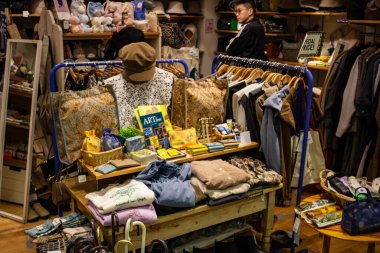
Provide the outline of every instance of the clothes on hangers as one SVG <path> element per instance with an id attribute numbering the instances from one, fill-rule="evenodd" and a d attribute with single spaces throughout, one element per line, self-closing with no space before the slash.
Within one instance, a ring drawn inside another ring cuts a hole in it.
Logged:
<path id="1" fill-rule="evenodd" d="M 379 174 L 375 168 L 371 166 L 372 162 L 376 160 L 380 153 L 376 153 L 377 139 L 379 125 L 376 119 L 377 115 L 379 80 L 377 79 L 380 60 L 380 53 L 378 45 L 371 45 L 367 48 L 361 44 L 341 53 L 333 64 L 329 75 L 324 84 L 321 101 L 321 107 L 324 115 L 321 124 L 323 149 L 325 154 L 326 166 L 335 171 L 342 171 L 346 175 L 367 176 L 372 179 Z"/>

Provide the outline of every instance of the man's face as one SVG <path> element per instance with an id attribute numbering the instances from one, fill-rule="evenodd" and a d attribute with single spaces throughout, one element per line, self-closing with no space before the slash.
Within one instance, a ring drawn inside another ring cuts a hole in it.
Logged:
<path id="1" fill-rule="evenodd" d="M 239 4 L 235 6 L 234 11 L 235 14 L 237 18 L 238 23 L 243 23 L 247 21 L 252 15 L 253 17 L 253 8 L 252 8 L 248 5 L 243 4 Z"/>

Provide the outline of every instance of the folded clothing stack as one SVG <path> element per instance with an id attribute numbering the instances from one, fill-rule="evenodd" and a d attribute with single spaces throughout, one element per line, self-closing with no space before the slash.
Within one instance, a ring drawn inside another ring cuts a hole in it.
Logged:
<path id="1" fill-rule="evenodd" d="M 154 192 L 149 189 L 144 183 L 134 180 L 128 180 L 124 183 L 119 185 L 111 185 L 101 190 L 96 192 L 89 193 L 84 197 L 87 199 L 97 208 L 100 214 L 107 214 L 111 212 L 133 207 L 138 207 L 148 205 L 153 203 L 155 197 Z"/>
<path id="2" fill-rule="evenodd" d="M 239 142 L 233 139 L 226 139 L 225 140 L 221 140 L 217 141 L 224 145 L 225 150 L 226 149 L 235 148 L 239 147 Z"/>
<path id="3" fill-rule="evenodd" d="M 210 143 L 205 143 L 204 145 L 208 147 L 208 152 L 212 152 L 223 151 L 224 149 L 224 145 L 218 142 L 214 142 Z"/>
<path id="4" fill-rule="evenodd" d="M 65 216 L 58 218 L 56 218 L 52 220 L 48 220 L 43 224 L 37 226 L 28 230 L 25 230 L 25 233 L 34 238 L 47 235 L 54 233 L 58 230 L 59 227 L 64 228 L 69 228 L 76 227 L 80 226 L 84 224 L 86 220 L 85 216 L 80 214 L 80 213 L 75 212 Z"/>
<path id="5" fill-rule="evenodd" d="M 135 179 L 141 181 L 151 189 L 156 194 L 155 203 L 157 206 L 161 206 L 177 208 L 194 207 L 195 205 L 195 193 L 190 183 L 191 177 L 191 167 L 189 163 L 184 163 L 180 165 L 163 160 L 150 163 L 146 168 L 137 175 Z"/>
<path id="6" fill-rule="evenodd" d="M 202 144 L 193 144 L 195 145 L 191 145 L 187 147 L 186 148 L 186 152 L 189 154 L 194 156 L 203 154 L 208 153 L 208 147 Z"/>
<path id="7" fill-rule="evenodd" d="M 191 163 L 193 176 L 191 180 L 191 184 L 195 190 L 197 202 L 203 200 L 208 196 L 207 205 L 216 205 L 247 197 L 246 192 L 250 189 L 250 185 L 248 184 L 249 176 L 246 172 L 220 159 L 213 160 L 194 161 Z"/>
<path id="8" fill-rule="evenodd" d="M 135 221 L 140 221 L 144 223 L 147 223 L 155 221 L 157 219 L 157 215 L 154 208 L 152 204 L 149 204 L 144 206 L 124 209 L 116 212 L 118 218 L 119 224 L 125 224 L 129 218 L 130 218 Z M 112 224 L 112 214 L 103 214 L 99 213 L 98 209 L 91 202 L 88 206 L 91 212 L 98 221 L 104 226 L 111 226 Z"/>

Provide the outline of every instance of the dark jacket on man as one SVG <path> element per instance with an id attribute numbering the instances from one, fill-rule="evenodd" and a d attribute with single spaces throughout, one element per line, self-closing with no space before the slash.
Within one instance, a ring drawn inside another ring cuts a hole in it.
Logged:
<path id="1" fill-rule="evenodd" d="M 262 60 L 268 60 L 268 58 L 264 51 L 265 51 L 264 44 L 265 46 L 265 35 L 263 26 L 259 23 L 258 19 L 254 19 L 244 24 L 240 31 L 235 38 L 231 39 L 230 43 L 227 47 L 226 51 L 227 55 L 233 56 L 237 56 L 247 58 L 252 58 Z"/>

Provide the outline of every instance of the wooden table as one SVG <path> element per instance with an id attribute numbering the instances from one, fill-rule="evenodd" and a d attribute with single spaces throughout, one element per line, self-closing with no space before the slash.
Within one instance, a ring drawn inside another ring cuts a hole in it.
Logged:
<path id="1" fill-rule="evenodd" d="M 324 228 L 319 229 L 315 226 L 306 222 L 302 218 L 301 220 L 313 229 L 322 234 L 323 234 L 323 246 L 322 253 L 329 253 L 330 245 L 331 238 L 335 238 L 343 240 L 358 242 L 368 243 L 368 248 L 367 253 L 375 253 L 375 243 L 380 241 L 380 232 L 360 235 L 352 236 L 342 230 L 341 225 L 337 225 L 331 226 Z M 312 202 L 317 200 L 321 198 L 321 195 L 314 195 L 302 200 L 301 204 L 308 202 Z"/>
<path id="2" fill-rule="evenodd" d="M 253 190 L 248 193 L 249 197 L 246 199 L 232 202 L 212 207 L 205 205 L 198 206 L 194 208 L 168 215 L 159 217 L 155 222 L 146 224 L 147 231 L 146 244 L 150 244 L 153 239 L 160 239 L 165 240 L 192 232 L 201 229 L 258 212 L 263 211 L 264 217 L 262 222 L 263 242 L 262 246 L 264 251 L 269 252 L 270 248 L 270 235 L 273 225 L 275 197 L 275 191 L 282 188 L 282 184 L 274 187 L 262 189 Z M 77 177 L 63 181 L 65 186 L 72 197 L 74 208 L 80 211 L 89 218 L 94 218 L 87 206 L 88 203 L 84 196 L 90 192 L 96 191 L 97 186 L 96 181 L 92 181 L 84 183 L 77 183 Z M 111 241 L 111 227 L 103 227 L 98 223 L 106 240 L 109 242 Z M 132 237 L 132 242 L 136 247 L 140 247 L 139 238 L 135 233 Z M 122 229 L 116 236 L 116 240 L 124 239 L 124 235 Z"/>

